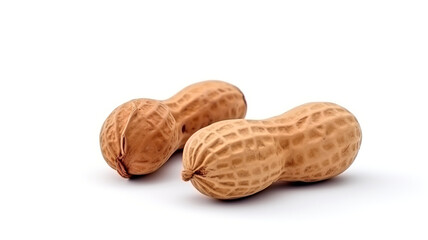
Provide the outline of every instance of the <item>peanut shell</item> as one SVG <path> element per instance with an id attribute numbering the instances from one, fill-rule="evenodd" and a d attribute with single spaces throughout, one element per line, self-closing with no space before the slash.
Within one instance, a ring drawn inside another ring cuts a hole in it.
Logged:
<path id="1" fill-rule="evenodd" d="M 100 135 L 100 143 L 102 154 L 109 166 L 116 170 L 123 177 L 128 178 L 134 175 L 142 175 L 154 172 L 164 164 L 176 150 L 182 148 L 189 137 L 196 131 L 215 122 L 226 119 L 243 118 L 246 112 L 246 104 L 245 99 L 241 91 L 233 85 L 220 81 L 204 81 L 187 87 L 169 99 L 162 101 L 150 99 L 134 99 L 119 106 L 110 114 L 103 124 Z"/>
<path id="2" fill-rule="evenodd" d="M 357 120 L 347 109 L 332 103 L 308 103 L 295 108 L 279 116 L 264 120 L 228 120 L 216 123 L 197 131 L 186 143 L 183 154 L 183 165 L 182 178 L 186 181 L 190 180 L 194 187 L 202 193 L 208 196 L 219 199 L 231 199 L 245 197 L 261 191 L 277 181 L 293 181 L 309 182 L 320 181 L 334 177 L 346 170 L 353 162 L 358 152 L 361 142 L 361 129 Z"/>

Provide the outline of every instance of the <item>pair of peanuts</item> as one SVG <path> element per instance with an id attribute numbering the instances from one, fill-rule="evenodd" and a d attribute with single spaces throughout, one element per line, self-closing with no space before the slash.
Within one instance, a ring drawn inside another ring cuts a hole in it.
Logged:
<path id="1" fill-rule="evenodd" d="M 171 98 L 163 101 L 148 99 L 134 99 L 119 106 L 109 115 L 102 127 L 100 135 L 100 143 L 103 156 L 107 163 L 123 177 L 129 178 L 135 175 L 142 175 L 152 173 L 161 167 L 175 151 L 184 147 L 182 177 L 184 181 L 191 181 L 194 187 L 205 195 L 219 199 L 235 199 L 251 195 L 260 191 L 277 181 L 292 181 L 309 182 L 320 181 L 334 177 L 346 170 L 354 160 L 361 145 L 361 130 L 357 119 L 346 109 L 333 103 L 319 102 L 301 105 L 281 115 L 263 120 L 244 120 L 247 108 L 244 94 L 236 87 L 223 81 L 205 81 L 188 86 Z"/>

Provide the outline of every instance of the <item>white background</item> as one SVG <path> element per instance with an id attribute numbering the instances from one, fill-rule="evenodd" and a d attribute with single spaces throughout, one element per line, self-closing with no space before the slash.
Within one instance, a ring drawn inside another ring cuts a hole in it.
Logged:
<path id="1" fill-rule="evenodd" d="M 426 239 L 428 146 L 427 87 L 423 85 L 428 79 L 428 5 L 427 1 L 203 1 L 88 1 L 14 1 L 0 1 L 0 148 L 1 152 L 0 179 L 0 239 L 150 239 L 154 238 L 203 239 L 303 239 L 362 239 L 387 238 Z M 207 79 L 219 79 L 235 84 L 245 93 L 248 104 L 247 119 L 261 119 L 271 117 L 303 103 L 314 101 L 331 101 L 346 107 L 357 116 L 363 131 L 362 147 L 356 161 L 345 173 L 329 181 L 308 185 L 278 184 L 254 196 L 242 200 L 227 202 L 213 200 L 201 195 L 190 183 L 181 181 L 181 152 L 177 152 L 159 172 L 133 180 L 123 179 L 106 164 L 100 153 L 98 137 L 102 122 L 117 105 L 134 98 L 166 99 L 187 85 Z"/>

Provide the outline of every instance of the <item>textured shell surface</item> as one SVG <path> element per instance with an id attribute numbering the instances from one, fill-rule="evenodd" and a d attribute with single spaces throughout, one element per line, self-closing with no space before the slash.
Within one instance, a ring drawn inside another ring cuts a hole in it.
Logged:
<path id="1" fill-rule="evenodd" d="M 199 129 L 215 122 L 227 119 L 244 118 L 247 107 L 243 94 L 237 87 L 225 82 L 212 80 L 196 83 L 185 88 L 169 99 L 162 101 L 150 99 L 134 99 L 119 106 L 110 114 L 103 124 L 100 135 L 101 152 L 108 165 L 114 169 L 123 177 L 128 178 L 134 175 L 142 175 L 154 172 L 164 164 L 176 150 L 182 148 L 190 136 Z"/>
<path id="2" fill-rule="evenodd" d="M 359 123 L 353 115 L 344 108 L 332 103 L 308 103 L 295 108 L 279 116 L 264 120 L 228 120 L 213 124 L 196 132 L 189 140 L 184 149 L 183 156 L 183 169 L 182 176 L 184 180 L 190 180 L 195 187 L 202 193 L 208 196 L 220 199 L 231 199 L 247 196 L 260 191 L 277 181 L 298 181 L 309 182 L 325 180 L 338 175 L 347 169 L 355 159 L 361 143 L 361 131 Z"/>
<path id="3" fill-rule="evenodd" d="M 172 144 L 164 144 L 165 142 L 178 144 L 178 133 L 175 127 L 175 121 L 167 106 L 159 101 L 146 99 L 137 99 L 128 102 L 118 107 L 109 117 L 103 125 L 100 141 L 103 155 L 109 165 L 118 171 L 120 175 L 127 177 L 136 174 L 153 172 L 169 158 L 175 150 Z"/>

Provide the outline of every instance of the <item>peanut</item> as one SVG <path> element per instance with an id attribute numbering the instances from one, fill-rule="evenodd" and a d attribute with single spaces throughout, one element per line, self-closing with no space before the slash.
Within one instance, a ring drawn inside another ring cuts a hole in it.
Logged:
<path id="1" fill-rule="evenodd" d="M 134 175 L 142 175 L 154 172 L 164 164 L 176 150 L 182 148 L 189 137 L 197 130 L 217 121 L 235 118 L 244 118 L 246 111 L 246 103 L 243 95 L 239 89 L 232 85 L 221 81 L 203 81 L 189 86 L 167 100 L 161 101 L 149 99 L 134 99 L 119 106 L 110 114 L 103 124 L 100 135 L 100 143 L 102 154 L 109 166 L 116 170 L 122 177 L 129 178 Z"/>
<path id="2" fill-rule="evenodd" d="M 354 161 L 361 143 L 361 130 L 357 119 L 347 110 L 333 103 L 308 103 L 295 108 L 281 115 L 265 120 L 227 120 L 213 124 L 198 131 L 189 139 L 184 148 L 182 177 L 184 181 L 190 180 L 194 187 L 202 193 L 208 196 L 219 199 L 232 199 L 248 196 L 263 190 L 276 181 L 298 181 L 309 182 L 325 180 L 334 177 L 346 170 Z"/>

